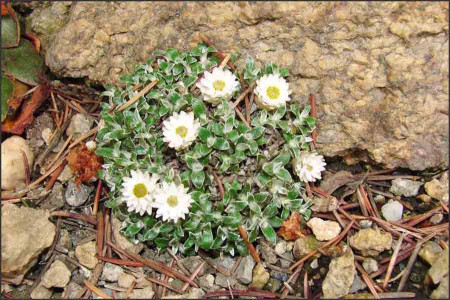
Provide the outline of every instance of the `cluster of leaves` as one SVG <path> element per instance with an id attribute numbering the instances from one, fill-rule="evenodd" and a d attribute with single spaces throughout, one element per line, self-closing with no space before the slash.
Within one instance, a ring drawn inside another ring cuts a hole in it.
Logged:
<path id="1" fill-rule="evenodd" d="M 44 77 L 44 67 L 43 60 L 39 54 L 40 47 L 37 38 L 29 33 L 25 33 L 24 26 L 20 21 L 9 2 L 2 1 L 1 5 L 2 9 L 1 28 L 1 54 L 2 58 L 1 63 L 2 72 L 1 85 L 1 113 L 2 131 L 17 134 L 22 134 L 25 126 L 31 123 L 33 113 L 42 102 L 36 101 L 39 105 L 33 103 L 27 104 L 32 101 L 24 101 L 24 96 L 31 87 L 39 85 Z M 26 117 L 31 110 L 31 116 Z"/>
<path id="2" fill-rule="evenodd" d="M 298 105 L 293 104 L 272 112 L 257 109 L 254 104 L 251 108 L 251 129 L 237 117 L 231 101 L 223 101 L 216 107 L 211 107 L 189 91 L 203 71 L 209 70 L 220 62 L 214 54 L 215 49 L 202 43 L 187 53 L 173 49 L 155 52 L 146 64 L 138 65 L 134 73 L 120 78 L 125 85 L 123 89 L 110 85 L 102 95 L 109 96 L 109 103 L 102 103 L 102 114 L 103 124 L 97 135 L 98 148 L 95 153 L 104 157 L 103 171 L 99 175 L 110 187 L 108 206 L 113 208 L 116 215 L 123 222 L 122 231 L 128 238 L 143 242 L 152 241 L 160 250 L 170 247 L 175 251 L 191 254 L 201 249 L 248 255 L 248 250 L 237 229 L 240 224 L 248 231 L 250 243 L 262 235 L 273 244 L 277 241 L 275 231 L 292 212 L 299 212 L 308 218 L 310 214 L 309 205 L 302 198 L 304 191 L 302 184 L 291 175 L 291 163 L 302 151 L 308 149 L 309 136 L 315 125 L 313 118 L 308 117 L 309 107 L 299 110 Z M 129 176 L 131 170 L 139 169 L 158 174 L 168 182 L 182 183 L 189 188 L 194 202 L 186 219 L 176 222 L 163 222 L 152 215 L 141 216 L 128 212 L 121 200 L 120 188 L 124 176 Z M 165 118 L 180 110 L 192 111 L 201 124 L 197 140 L 186 150 L 177 152 L 169 148 L 163 141 L 160 127 Z M 249 58 L 243 71 L 243 78 L 249 84 L 265 74 L 279 73 L 282 77 L 288 75 L 287 70 L 268 63 L 263 70 L 259 69 Z M 158 85 L 125 111 L 114 110 L 136 94 L 135 85 L 145 85 L 158 78 Z M 225 191 L 223 198 L 219 196 L 213 172 L 222 177 Z"/>

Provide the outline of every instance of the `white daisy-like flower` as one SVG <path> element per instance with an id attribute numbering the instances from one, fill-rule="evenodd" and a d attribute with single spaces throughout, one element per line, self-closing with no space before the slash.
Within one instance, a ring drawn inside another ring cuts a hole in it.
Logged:
<path id="1" fill-rule="evenodd" d="M 122 190 L 122 197 L 126 203 L 129 212 L 134 211 L 142 215 L 146 212 L 149 214 L 151 214 L 154 201 L 154 193 L 157 187 L 158 187 L 157 183 L 160 178 L 156 175 L 149 176 L 151 174 L 138 170 L 136 171 L 132 170 L 131 173 L 131 177 L 124 177 L 121 192 Z"/>
<path id="2" fill-rule="evenodd" d="M 222 99 L 227 100 L 231 99 L 233 94 L 239 87 L 239 83 L 237 78 L 231 71 L 220 68 L 214 68 L 210 74 L 209 70 L 204 72 L 204 77 L 197 84 L 197 86 L 200 90 L 203 96 L 205 101 L 215 105 L 219 104 Z"/>
<path id="3" fill-rule="evenodd" d="M 291 92 L 289 88 L 289 85 L 285 79 L 279 75 L 273 74 L 265 75 L 258 79 L 256 83 L 255 93 L 257 97 L 255 97 L 255 101 L 258 106 L 263 109 L 269 110 L 273 110 L 286 104 L 286 102 L 290 101 L 290 96 Z"/>
<path id="4" fill-rule="evenodd" d="M 305 182 L 314 182 L 318 179 L 321 179 L 321 172 L 325 170 L 326 163 L 325 162 L 323 156 L 316 153 L 303 153 L 300 157 L 293 162 L 294 170 L 300 179 Z"/>
<path id="5" fill-rule="evenodd" d="M 196 139 L 200 125 L 199 121 L 194 118 L 194 114 L 192 112 L 188 113 L 182 111 L 179 113 L 174 113 L 173 115 L 163 122 L 163 128 L 164 142 L 168 143 L 169 147 L 174 148 L 178 150 L 186 148 Z"/>
<path id="6" fill-rule="evenodd" d="M 186 214 L 189 212 L 189 208 L 193 200 L 192 201 L 191 195 L 186 192 L 189 190 L 182 185 L 177 185 L 174 183 L 168 183 L 164 182 L 161 188 L 156 191 L 155 196 L 156 217 L 162 217 L 163 221 L 172 220 L 176 223 L 180 218 L 184 219 Z"/>

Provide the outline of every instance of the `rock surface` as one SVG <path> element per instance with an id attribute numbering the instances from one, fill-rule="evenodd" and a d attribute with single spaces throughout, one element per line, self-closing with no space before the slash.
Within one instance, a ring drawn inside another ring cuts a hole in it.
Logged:
<path id="1" fill-rule="evenodd" d="M 439 255 L 434 261 L 431 267 L 428 271 L 427 273 L 430 277 L 434 284 L 436 284 L 440 282 L 448 275 L 449 269 L 448 265 L 449 263 L 449 252 L 448 248 L 447 248 L 439 254 Z"/>
<path id="2" fill-rule="evenodd" d="M 45 288 L 52 288 L 54 287 L 59 288 L 63 288 L 69 283 L 71 275 L 70 271 L 64 263 L 59 260 L 55 260 L 51 265 L 47 272 L 46 272 L 42 278 L 42 283 Z"/>
<path id="3" fill-rule="evenodd" d="M 428 195 L 435 199 L 442 200 L 447 203 L 448 203 L 449 197 L 449 190 L 448 173 L 444 172 L 440 179 L 434 179 L 431 181 L 426 183 L 424 187 Z"/>
<path id="4" fill-rule="evenodd" d="M 365 258 L 362 263 L 362 265 L 365 270 L 368 274 L 370 274 L 377 271 L 378 269 L 378 264 L 376 260 L 372 258 Z"/>
<path id="5" fill-rule="evenodd" d="M 113 235 L 115 243 L 122 249 L 129 251 L 136 254 L 140 253 L 143 249 L 144 247 L 143 243 L 134 244 L 127 240 L 127 238 L 120 233 L 120 227 L 121 222 L 115 217 L 112 218 L 113 228 Z"/>
<path id="6" fill-rule="evenodd" d="M 91 241 L 82 245 L 77 246 L 75 250 L 75 255 L 79 263 L 84 266 L 90 269 L 93 269 L 96 265 L 98 261 L 96 257 L 96 243 L 95 241 Z"/>
<path id="7" fill-rule="evenodd" d="M 315 217 L 307 221 L 307 225 L 312 229 L 313 233 L 317 239 L 317 240 L 322 241 L 327 241 L 332 239 L 339 235 L 341 228 L 339 224 L 339 223 L 332 221 L 325 221 L 319 218 Z"/>
<path id="8" fill-rule="evenodd" d="M 241 261 L 235 272 L 236 276 L 236 278 L 240 283 L 245 284 L 250 284 L 252 281 L 252 272 L 255 265 L 255 261 L 253 259 L 249 254 L 248 256 L 244 257 Z"/>
<path id="9" fill-rule="evenodd" d="M 443 279 L 439 285 L 430 295 L 431 299 L 448 299 L 449 297 L 449 280 L 448 276 L 444 278 Z"/>
<path id="10" fill-rule="evenodd" d="M 26 156 L 28 161 L 28 165 L 32 166 L 34 162 L 34 155 L 27 141 L 19 136 L 12 136 L 1 143 L 1 156 L 2 160 L 1 165 L 1 190 L 13 190 L 17 186 L 25 183 L 25 169 L 23 157 L 21 150 Z"/>
<path id="11" fill-rule="evenodd" d="M 314 196 L 316 197 L 312 197 L 311 201 L 312 203 L 311 210 L 315 212 L 327 212 L 332 211 L 336 209 L 338 205 L 338 201 L 336 197 L 327 198 L 319 196 Z"/>
<path id="12" fill-rule="evenodd" d="M 65 199 L 68 204 L 74 207 L 77 207 L 83 205 L 87 200 L 92 191 L 96 188 L 92 186 L 87 186 L 81 183 L 79 188 L 73 181 L 69 181 L 65 193 Z"/>
<path id="13" fill-rule="evenodd" d="M 251 285 L 251 287 L 255 287 L 259 289 L 263 289 L 263 288 L 269 280 L 270 276 L 269 272 L 267 271 L 261 263 L 258 263 L 253 270 L 253 277 Z"/>
<path id="14" fill-rule="evenodd" d="M 336 258 L 333 258 L 329 266 L 329 270 L 323 283 L 322 289 L 324 298 L 331 298 L 336 299 L 348 294 L 356 276 L 356 272 L 353 253 L 350 247 L 346 246 L 343 255 Z"/>
<path id="15" fill-rule="evenodd" d="M 52 290 L 48 289 L 45 287 L 44 287 L 42 283 L 39 283 L 33 291 L 31 292 L 30 297 L 32 299 L 50 299 L 53 293 Z"/>
<path id="16" fill-rule="evenodd" d="M 441 252 L 442 252 L 442 248 L 436 242 L 432 241 L 426 241 L 422 246 L 418 254 L 420 258 L 421 258 L 425 261 L 430 265 L 432 265 L 437 258 L 439 257 Z"/>
<path id="17" fill-rule="evenodd" d="M 326 156 L 361 154 L 389 167 L 402 167 L 418 170 L 434 167 L 445 167 L 448 163 L 448 3 L 352 2 L 295 3 L 287 2 L 260 3 L 162 2 L 143 3 L 97 2 L 76 2 L 69 9 L 51 7 L 30 16 L 32 29 L 41 37 L 47 64 L 53 72 L 63 77 L 82 77 L 102 83 L 116 82 L 119 76 L 130 72 L 138 62 L 145 62 L 151 51 L 170 47 L 188 49 L 197 41 L 197 33 L 201 32 L 211 40 L 217 48 L 225 52 L 238 51 L 243 54 L 236 64 L 240 67 L 247 56 L 253 56 L 260 62 L 272 61 L 289 67 L 294 99 L 305 105 L 310 92 L 316 93 L 319 121 L 318 150 Z M 49 28 L 38 27 L 44 17 L 48 17 L 45 23 Z M 63 12 L 59 15 L 50 12 L 58 9 Z"/>
<path id="18" fill-rule="evenodd" d="M 390 199 L 386 204 L 382 206 L 381 211 L 384 218 L 388 221 L 394 221 L 394 222 L 398 221 L 402 219 L 403 211 L 403 205 L 398 201 Z"/>
<path id="19" fill-rule="evenodd" d="M 309 236 L 303 236 L 297 239 L 294 244 L 293 251 L 293 256 L 297 259 L 299 259 L 320 247 L 323 243 L 319 241 L 312 235 L 307 235 Z"/>
<path id="20" fill-rule="evenodd" d="M 416 181 L 409 180 L 409 179 L 398 178 L 394 180 L 393 181 L 389 191 L 396 195 L 408 197 L 416 196 L 418 193 L 419 189 L 423 184 L 423 183 Z"/>
<path id="21" fill-rule="evenodd" d="M 359 250 L 363 256 L 377 256 L 381 252 L 385 250 L 390 250 L 392 243 L 392 235 L 387 232 L 382 232 L 378 229 L 366 228 L 368 229 L 362 229 L 350 238 L 350 246 L 354 249 Z"/>
<path id="22" fill-rule="evenodd" d="M 93 118 L 87 115 L 80 113 L 78 113 L 73 116 L 68 127 L 66 131 L 66 133 L 68 136 L 72 134 L 74 139 L 76 139 L 90 130 L 94 122 Z"/>
<path id="23" fill-rule="evenodd" d="M 48 219 L 50 215 L 47 211 L 40 210 L 24 207 L 20 208 L 13 204 L 4 204 L 2 207 L 1 228 L 2 232 L 1 239 L 1 261 L 2 277 L 9 279 L 18 284 L 22 279 L 24 275 L 36 262 L 38 257 L 46 248 L 50 247 L 55 237 L 55 226 Z M 32 226 L 29 225 L 32 221 Z"/>
<path id="24" fill-rule="evenodd" d="M 101 277 L 101 280 L 103 280 L 111 282 L 117 282 L 118 280 L 122 273 L 123 275 L 123 270 L 120 266 L 109 263 L 106 263 L 104 266 Z"/>

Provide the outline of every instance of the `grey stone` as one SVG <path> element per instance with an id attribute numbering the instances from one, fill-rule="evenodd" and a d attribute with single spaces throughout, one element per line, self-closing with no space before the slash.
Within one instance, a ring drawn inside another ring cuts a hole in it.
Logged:
<path id="1" fill-rule="evenodd" d="M 273 278 L 270 278 L 266 286 L 268 290 L 272 292 L 276 292 L 283 286 L 281 281 L 277 279 Z"/>
<path id="2" fill-rule="evenodd" d="M 118 281 L 121 274 L 123 274 L 124 271 L 123 270 L 120 266 L 113 264 L 107 262 L 104 266 L 101 277 L 101 280 L 109 281 L 110 282 L 114 282 Z"/>
<path id="3" fill-rule="evenodd" d="M 65 193 L 63 185 L 59 183 L 55 183 L 55 184 L 51 192 L 43 202 L 41 205 L 42 210 L 43 209 L 58 209 L 63 207 L 65 202 Z"/>
<path id="4" fill-rule="evenodd" d="M 398 178 L 393 180 L 392 179 L 392 184 L 389 191 L 396 195 L 408 197 L 410 197 L 418 195 L 418 192 L 423 183 L 416 181 L 409 180 L 409 179 Z"/>
<path id="5" fill-rule="evenodd" d="M 1 227 L 2 231 L 1 240 L 1 266 L 2 278 L 9 279 L 14 283 L 19 284 L 25 274 L 37 261 L 40 254 L 51 245 L 55 237 L 55 226 L 48 219 L 50 215 L 48 211 L 38 210 L 25 207 L 19 207 L 13 204 L 4 204 L 2 207 Z"/>
<path id="6" fill-rule="evenodd" d="M 418 254 L 420 258 L 421 258 L 425 261 L 430 265 L 432 265 L 437 258 L 439 257 L 441 252 L 443 251 L 439 244 L 433 241 L 426 241 L 422 246 Z"/>
<path id="7" fill-rule="evenodd" d="M 376 256 L 382 251 L 391 249 L 392 243 L 392 235 L 388 232 L 382 232 L 378 229 L 367 228 L 359 230 L 356 234 L 350 237 L 350 246 L 354 249 L 360 251 L 363 256 Z"/>
<path id="8" fill-rule="evenodd" d="M 287 251 L 287 242 L 284 240 L 279 240 L 275 246 L 275 249 L 274 249 L 277 254 L 282 255 Z"/>
<path id="9" fill-rule="evenodd" d="M 143 289 L 133 289 L 129 296 L 129 299 L 150 299 L 153 297 L 154 293 L 153 288 L 150 286 Z M 117 298 L 120 299 L 124 299 L 126 294 L 125 292 L 120 292 L 118 293 L 117 294 Z"/>
<path id="10" fill-rule="evenodd" d="M 42 283 L 44 287 L 48 288 L 52 288 L 54 287 L 59 288 L 63 288 L 69 283 L 71 275 L 70 271 L 64 263 L 59 260 L 55 260 L 51 265 L 47 272 L 43 275 L 42 279 Z"/>
<path id="11" fill-rule="evenodd" d="M 257 247 L 257 249 L 261 254 L 262 259 L 267 263 L 271 264 L 275 264 L 278 260 L 278 258 L 274 252 L 274 250 L 271 245 L 270 245 L 264 240 L 263 239 Z"/>
<path id="12" fill-rule="evenodd" d="M 207 290 L 209 290 L 213 289 L 214 284 L 215 280 L 215 277 L 211 274 L 206 274 L 208 275 L 204 275 L 200 277 L 199 278 L 199 283 L 201 287 Z"/>
<path id="13" fill-rule="evenodd" d="M 230 272 L 234 265 L 235 264 L 235 260 L 229 256 L 223 256 L 222 258 L 220 257 L 215 258 L 213 261 L 214 264 L 219 267 L 226 271 Z"/>
<path id="14" fill-rule="evenodd" d="M 49 112 L 44 112 L 36 117 L 33 121 L 30 126 L 27 127 L 25 131 L 26 133 L 26 138 L 33 152 L 38 155 L 45 150 L 45 143 L 46 145 L 45 136 L 45 132 L 53 132 L 55 127 L 53 119 Z"/>
<path id="15" fill-rule="evenodd" d="M 45 288 L 42 283 L 41 281 L 32 292 L 30 295 L 30 298 L 33 299 L 50 299 L 53 293 L 52 290 Z"/>
<path id="16" fill-rule="evenodd" d="M 291 266 L 292 264 L 293 263 L 290 261 L 295 261 L 294 260 L 294 257 L 292 253 L 293 252 L 287 252 L 283 254 L 283 257 L 287 258 L 288 260 L 282 258 L 280 258 L 280 263 L 282 268 L 287 268 Z"/>
<path id="17" fill-rule="evenodd" d="M 270 273 L 270 275 L 271 277 L 281 281 L 282 282 L 286 282 L 289 278 L 289 274 L 284 272 L 281 272 L 273 270 Z"/>
<path id="18" fill-rule="evenodd" d="M 76 139 L 90 130 L 94 122 L 94 119 L 90 116 L 85 114 L 79 113 L 74 115 L 71 119 L 70 123 L 66 131 L 67 136 L 71 135 L 72 134 L 74 139 Z"/>
<path id="19" fill-rule="evenodd" d="M 84 288 L 80 286 L 80 285 L 73 281 L 71 281 L 64 289 L 63 293 L 62 294 L 62 298 L 71 299 L 75 299 L 82 289 Z"/>
<path id="20" fill-rule="evenodd" d="M 129 288 L 131 285 L 134 280 L 135 282 L 135 277 L 131 275 L 126 273 L 123 273 L 119 275 L 118 280 L 118 286 L 122 288 Z"/>
<path id="21" fill-rule="evenodd" d="M 439 179 L 433 179 L 432 181 L 425 183 L 425 190 L 428 195 L 435 199 L 445 201 L 443 202 L 448 203 L 449 195 L 449 188 L 448 173 L 444 172 Z"/>
<path id="22" fill-rule="evenodd" d="M 245 284 L 250 284 L 252 281 L 252 275 L 253 269 L 255 265 L 255 261 L 253 259 L 250 255 L 248 255 L 242 259 L 238 267 L 236 268 L 235 273 L 236 278 L 240 283 Z"/>
<path id="23" fill-rule="evenodd" d="M 319 241 L 312 235 L 308 235 L 306 236 L 302 236 L 295 241 L 293 249 L 293 256 L 297 259 L 299 259 L 320 247 L 320 246 L 324 243 Z"/>
<path id="24" fill-rule="evenodd" d="M 89 197 L 91 193 L 95 188 L 92 186 L 87 186 L 81 183 L 79 188 L 73 181 L 69 181 L 65 193 L 65 199 L 67 203 L 71 206 L 76 207 L 78 207 L 82 205 L 86 202 Z"/>
<path id="25" fill-rule="evenodd" d="M 169 48 L 188 49 L 199 40 L 199 32 L 208 37 L 223 52 L 239 51 L 242 55 L 235 65 L 243 66 L 246 57 L 253 56 L 259 64 L 271 61 L 289 68 L 292 96 L 302 105 L 308 103 L 308 93 L 314 93 L 318 104 L 319 130 L 317 150 L 328 157 L 345 155 L 357 160 L 371 159 L 388 167 L 400 167 L 418 170 L 448 166 L 448 54 L 448 7 L 439 3 L 426 3 L 407 5 L 397 2 L 345 2 L 338 5 L 333 2 L 322 2 L 315 5 L 305 2 L 242 3 L 184 2 L 135 2 L 131 3 L 111 2 L 77 2 L 57 16 L 50 12 L 41 12 L 30 16 L 31 24 L 39 24 L 45 16 L 53 16 L 45 22 L 47 27 L 35 29 L 41 38 L 47 65 L 57 76 L 82 78 L 101 83 L 117 83 L 119 76 L 130 72 L 137 63 L 144 63 L 152 50 Z"/>
<path id="26" fill-rule="evenodd" d="M 353 282 L 356 275 L 356 271 L 355 266 L 353 253 L 350 247 L 346 246 L 343 255 L 332 259 L 331 264 L 330 262 L 329 270 L 323 283 L 322 288 L 324 298 L 339 298 L 349 293 L 351 287 Z"/>
<path id="27" fill-rule="evenodd" d="M 226 288 L 230 287 L 233 288 L 237 281 L 235 278 L 226 276 L 221 273 L 217 273 L 215 280 L 215 284 L 216 284 L 221 287 Z"/>
<path id="28" fill-rule="evenodd" d="M 430 222 L 433 224 L 438 224 L 443 220 L 444 216 L 442 213 L 439 213 L 434 215 L 430 218 Z"/>
<path id="29" fill-rule="evenodd" d="M 356 293 L 356 292 L 366 288 L 367 286 L 363 280 L 362 280 L 360 276 L 356 275 L 352 284 L 349 291 L 350 294 Z"/>
<path id="30" fill-rule="evenodd" d="M 368 274 L 370 274 L 377 271 L 378 269 L 378 264 L 376 260 L 372 258 L 365 258 L 362 263 L 362 265 L 365 270 Z"/>
<path id="31" fill-rule="evenodd" d="M 180 263 L 187 269 L 192 273 L 196 270 L 198 266 L 204 262 L 204 260 L 199 256 L 191 256 L 180 260 Z M 209 264 L 204 263 L 204 265 L 198 274 L 200 276 L 212 273 L 213 269 L 212 268 Z"/>
<path id="32" fill-rule="evenodd" d="M 359 221 L 359 223 L 361 227 L 361 228 L 365 229 L 366 228 L 371 228 L 372 224 L 373 224 L 372 221 L 368 220 L 363 220 Z"/>

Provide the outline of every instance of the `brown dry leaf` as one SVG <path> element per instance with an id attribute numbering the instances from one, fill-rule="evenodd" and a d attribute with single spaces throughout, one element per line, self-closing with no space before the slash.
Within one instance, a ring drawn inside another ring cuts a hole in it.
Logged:
<path id="1" fill-rule="evenodd" d="M 8 118 L 3 122 L 2 127 L 2 131 L 14 134 L 21 135 L 26 127 L 31 124 L 34 118 L 33 114 L 43 103 L 46 99 L 47 100 L 50 94 L 50 89 L 49 85 L 44 83 L 37 87 L 33 93 L 31 99 L 24 104 L 18 116 L 14 119 Z"/>
<path id="2" fill-rule="evenodd" d="M 22 35 L 22 36 L 26 38 L 32 42 L 33 46 L 38 53 L 40 52 L 41 47 L 41 43 L 39 39 L 36 35 L 30 33 L 26 33 Z"/>
<path id="3" fill-rule="evenodd" d="M 102 169 L 102 159 L 87 149 L 85 144 L 83 142 L 81 145 L 72 149 L 67 156 L 67 160 L 69 165 L 72 170 L 77 176 L 75 182 L 78 186 L 82 182 L 87 183 L 98 178 L 98 171 Z"/>
<path id="4" fill-rule="evenodd" d="M 22 102 L 23 98 L 22 96 L 30 89 L 29 86 L 16 80 L 13 81 L 14 89 L 14 93 L 12 98 L 8 100 L 8 114 L 14 114 L 19 108 Z"/>
<path id="5" fill-rule="evenodd" d="M 6 6 L 4 1 L 2 1 L 1 4 L 1 16 L 4 16 L 8 14 L 8 10 Z"/>
<path id="6" fill-rule="evenodd" d="M 325 175 L 323 179 L 319 188 L 325 192 L 331 195 L 332 193 L 342 186 L 346 185 L 346 184 L 355 180 L 355 177 L 350 172 L 346 171 L 340 171 L 336 173 L 331 175 Z"/>
<path id="7" fill-rule="evenodd" d="M 277 234 L 287 240 L 294 240 L 304 235 L 304 233 L 301 228 L 300 225 L 301 221 L 301 217 L 299 213 L 294 211 L 289 218 L 286 219 L 278 231 Z"/>

